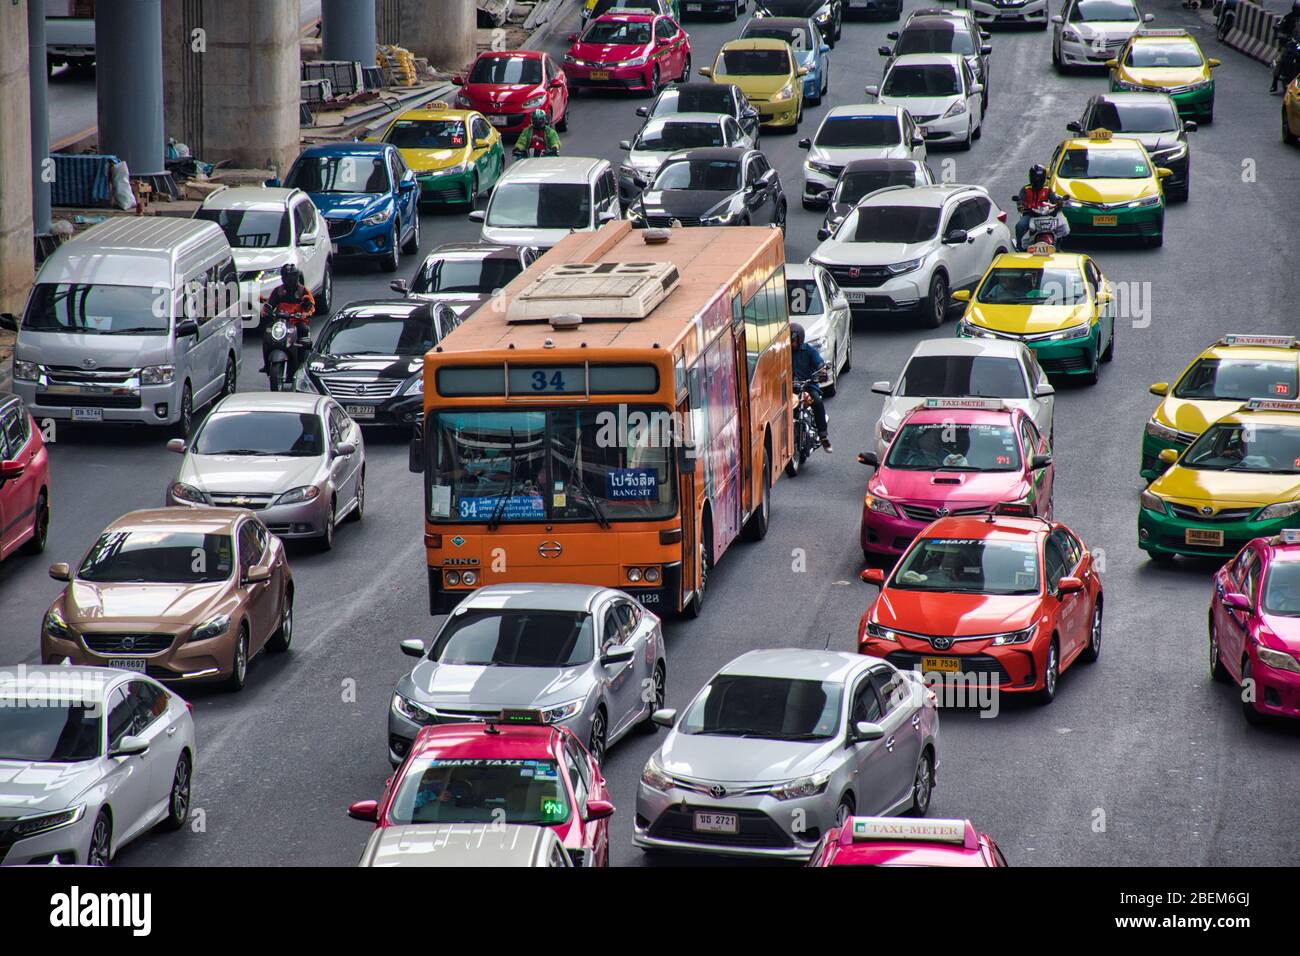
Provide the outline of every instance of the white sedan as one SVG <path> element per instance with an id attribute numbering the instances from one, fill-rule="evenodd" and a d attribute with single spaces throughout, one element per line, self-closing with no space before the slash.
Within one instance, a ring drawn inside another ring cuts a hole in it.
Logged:
<path id="1" fill-rule="evenodd" d="M 878 99 L 881 103 L 905 108 L 923 131 L 927 143 L 955 143 L 966 150 L 982 133 L 982 87 L 962 54 L 907 54 L 890 61 L 881 86 L 868 85 L 865 89 L 867 95 Z"/>
<path id="2" fill-rule="evenodd" d="M 819 265 L 787 263 L 785 272 L 789 315 L 792 322 L 797 322 L 804 328 L 807 343 L 817 349 L 829 366 L 829 381 L 821 387 L 827 397 L 835 395 L 839 376 L 851 370 L 852 358 L 852 331 L 850 307 L 847 299 L 827 270 Z"/>

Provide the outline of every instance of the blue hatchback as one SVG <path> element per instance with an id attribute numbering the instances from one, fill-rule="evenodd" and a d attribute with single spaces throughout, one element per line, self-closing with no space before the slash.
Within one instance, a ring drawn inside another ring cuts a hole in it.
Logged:
<path id="1" fill-rule="evenodd" d="M 306 191 L 327 221 L 334 260 L 366 258 L 378 262 L 384 271 L 397 271 L 401 252 L 418 253 L 420 238 L 419 183 L 395 147 L 385 143 L 348 142 L 310 146 L 299 155 L 285 178 L 284 186 Z"/>
<path id="2" fill-rule="evenodd" d="M 765 38 L 782 40 L 790 44 L 799 67 L 809 69 L 803 79 L 805 101 L 814 105 L 820 104 L 829 87 L 830 62 L 828 54 L 830 49 L 815 21 L 807 17 L 754 17 L 747 23 L 741 34 L 741 39 Z"/>

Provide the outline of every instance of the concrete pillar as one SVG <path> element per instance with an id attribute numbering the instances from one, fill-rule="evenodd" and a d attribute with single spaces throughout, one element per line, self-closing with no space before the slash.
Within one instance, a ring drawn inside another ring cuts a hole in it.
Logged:
<path id="1" fill-rule="evenodd" d="M 21 312 L 34 275 L 34 255 L 32 213 L 32 171 L 28 44 L 28 0 L 0 3 L 0 115 L 3 119 L 3 130 L 0 134 L 0 312 Z M 44 69 L 44 51 L 38 69 Z"/>
<path id="2" fill-rule="evenodd" d="M 48 235 L 51 230 L 51 194 L 50 183 L 44 173 L 49 155 L 49 118 L 47 100 L 46 34 L 43 5 L 32 0 L 28 5 L 29 71 L 31 139 L 32 201 L 33 228 L 36 235 Z"/>
<path id="3" fill-rule="evenodd" d="M 298 0 L 171 0 L 165 5 L 163 37 L 167 134 L 189 145 L 195 157 L 208 162 L 227 160 L 239 168 L 273 168 L 283 175 L 299 151 L 300 14 Z"/>
<path id="4" fill-rule="evenodd" d="M 446 71 L 458 71 L 468 66 L 474 58 L 476 50 L 477 5 L 469 0 L 400 0 L 399 30 L 401 46 L 408 48 L 418 57 L 426 57 L 433 67 Z"/>
<path id="5" fill-rule="evenodd" d="M 95 21 L 99 150 L 126 160 L 132 177 L 165 176 L 164 154 L 161 31 L 161 0 L 115 0 L 110 3 L 97 3 Z"/>
<path id="6" fill-rule="evenodd" d="M 376 62 L 377 29 L 375 0 L 322 0 L 321 9 L 322 44 L 322 59 L 329 60 L 360 61 L 364 66 L 374 66 Z"/>

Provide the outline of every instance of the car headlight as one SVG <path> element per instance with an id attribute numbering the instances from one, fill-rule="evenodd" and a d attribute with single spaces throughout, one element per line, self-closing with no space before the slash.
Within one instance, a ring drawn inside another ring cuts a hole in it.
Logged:
<path id="1" fill-rule="evenodd" d="M 208 640 L 220 636 L 228 631 L 231 623 L 230 615 L 222 614 L 213 617 L 195 627 L 191 633 L 189 640 L 194 641 Z"/>
<path id="2" fill-rule="evenodd" d="M 174 499 L 202 505 L 207 504 L 208 500 L 202 491 L 191 485 L 180 482 L 175 482 L 171 488 L 171 494 Z"/>
<path id="3" fill-rule="evenodd" d="M 1210 77 L 1192 84 L 1190 84 L 1191 89 L 1202 89 L 1213 85 L 1214 79 Z"/>
<path id="4" fill-rule="evenodd" d="M 46 634 L 60 639 L 73 641 L 77 640 L 77 633 L 68 626 L 61 613 L 57 608 L 53 608 L 48 611 L 44 621 L 44 630 Z"/>
<path id="5" fill-rule="evenodd" d="M 1177 441 L 1179 434 L 1177 430 L 1164 425 L 1153 418 L 1149 420 L 1145 427 L 1145 431 L 1147 435 L 1160 440 L 1167 441 Z"/>
<path id="6" fill-rule="evenodd" d="M 170 384 L 174 377 L 174 365 L 160 365 L 142 368 L 140 378 L 142 385 L 157 385 Z"/>
<path id="7" fill-rule="evenodd" d="M 958 116 L 965 114 L 967 110 L 964 100 L 958 98 L 948 109 L 943 115 L 946 118 Z"/>
<path id="8" fill-rule="evenodd" d="M 1274 520 L 1300 513 L 1300 500 L 1274 504 L 1261 509 L 1255 516 L 1255 520 Z"/>
<path id="9" fill-rule="evenodd" d="M 1134 200 L 1125 205 L 1129 208 L 1155 206 L 1160 204 L 1162 200 L 1161 195 L 1157 193 L 1155 195 Z"/>
<path id="10" fill-rule="evenodd" d="M 729 208 L 720 212 L 716 212 L 705 216 L 701 218 L 701 225 L 724 225 L 730 222 L 732 216 L 732 212 Z"/>
<path id="11" fill-rule="evenodd" d="M 892 429 L 885 426 L 878 420 L 876 427 L 876 431 L 878 436 L 883 442 L 887 443 L 891 442 L 896 434 L 896 429 Z"/>
<path id="12" fill-rule="evenodd" d="M 1055 341 L 1088 337 L 1091 330 L 1091 323 L 1087 322 L 1061 330 L 1051 334 L 1046 338 L 1050 341 Z"/>
<path id="13" fill-rule="evenodd" d="M 973 324 L 964 319 L 958 321 L 957 332 L 958 336 L 963 337 L 994 338 L 998 337 L 990 331 L 986 329 Z"/>
<path id="14" fill-rule="evenodd" d="M 772 787 L 770 793 L 779 800 L 787 800 L 810 797 L 824 792 L 832 776 L 832 771 L 824 770 L 813 774 L 801 777 Z"/>
<path id="15" fill-rule="evenodd" d="M 882 627 L 874 622 L 868 622 L 866 629 L 867 636 L 878 639 L 889 640 L 887 641 L 898 642 L 899 636 L 894 630 Z"/>
<path id="16" fill-rule="evenodd" d="M 1065 41 L 1074 42 L 1083 42 L 1081 35 L 1074 29 L 1067 27 L 1062 30 L 1061 38 Z"/>
<path id="17" fill-rule="evenodd" d="M 1300 661 L 1290 653 L 1263 647 L 1257 647 L 1256 651 L 1260 662 L 1277 669 L 1300 673 Z"/>
<path id="18" fill-rule="evenodd" d="M 391 705 L 393 712 L 402 717 L 413 722 L 423 724 L 428 723 L 433 717 L 431 711 L 399 694 L 395 693 L 392 700 Z"/>
<path id="19" fill-rule="evenodd" d="M 620 67 L 633 67 L 645 65 L 648 60 L 648 54 L 645 54 L 625 61 L 621 61 L 613 65 Z"/>
<path id="20" fill-rule="evenodd" d="M 924 257 L 903 261 L 898 263 L 890 264 L 885 267 L 892 275 L 901 275 L 919 268 L 924 261 Z"/>
<path id="21" fill-rule="evenodd" d="M 1036 623 L 1024 629 L 1016 631 L 1002 633 L 994 635 L 991 643 L 995 646 L 999 646 L 1028 643 L 1033 637 L 1036 631 Z"/>
<path id="22" fill-rule="evenodd" d="M 641 775 L 641 782 L 651 789 L 661 792 L 665 792 L 673 788 L 675 784 L 672 778 L 664 772 L 652 756 L 647 760 Z"/>
<path id="23" fill-rule="evenodd" d="M 1140 497 L 1140 504 L 1142 508 L 1152 511 L 1158 514 L 1164 515 L 1168 514 L 1167 506 L 1165 500 L 1158 495 L 1148 490 L 1142 490 Z"/>
<path id="24" fill-rule="evenodd" d="M 1071 208 L 1082 208 L 1085 204 L 1072 198 L 1065 198 L 1064 205 Z"/>
<path id="25" fill-rule="evenodd" d="M 899 517 L 898 512 L 893 503 L 887 499 L 877 496 L 868 494 L 864 496 L 864 503 L 869 510 L 874 512 L 893 517 Z"/>
<path id="26" fill-rule="evenodd" d="M 472 102 L 468 95 L 462 91 L 457 94 L 456 101 L 456 107 L 460 109 L 472 109 Z"/>
<path id="27" fill-rule="evenodd" d="M 392 215 L 392 208 L 385 208 L 385 209 L 362 220 L 362 225 L 376 225 L 381 224 L 389 220 Z"/>
<path id="28" fill-rule="evenodd" d="M 788 84 L 771 97 L 771 102 L 783 102 L 792 99 L 794 95 L 794 85 Z"/>
<path id="29" fill-rule="evenodd" d="M 832 176 L 836 174 L 835 168 L 828 164 L 816 161 L 809 160 L 806 165 L 811 169 L 824 174 Z"/>
<path id="30" fill-rule="evenodd" d="M 295 391 L 319 394 L 319 390 L 308 373 L 307 366 L 302 366 L 295 374 L 293 381 L 293 387 Z"/>
<path id="31" fill-rule="evenodd" d="M 1115 80 L 1114 85 L 1118 91 L 1142 91 L 1144 88 L 1142 84 L 1124 80 Z"/>
<path id="32" fill-rule="evenodd" d="M 85 805 L 79 805 L 68 809 L 21 818 L 13 823 L 10 832 L 13 837 L 24 838 L 74 824 L 84 816 Z"/>
<path id="33" fill-rule="evenodd" d="M 417 376 L 402 390 L 402 396 L 423 395 L 423 380 L 422 375 Z"/>
<path id="34" fill-rule="evenodd" d="M 295 487 L 281 495 L 275 500 L 275 505 L 282 505 L 315 500 L 320 495 L 320 489 L 314 485 Z"/>
<path id="35" fill-rule="evenodd" d="M 542 107 L 546 102 L 546 96 L 543 94 L 528 99 L 524 101 L 521 107 L 522 110 L 529 110 Z"/>
<path id="36" fill-rule="evenodd" d="M 1174 147 L 1154 153 L 1152 157 L 1154 161 L 1160 163 L 1179 160 L 1186 156 L 1188 147 L 1185 143 Z"/>
<path id="37" fill-rule="evenodd" d="M 581 710 L 585 702 L 585 698 L 580 698 L 541 709 L 543 721 L 547 723 L 557 723 L 577 715 Z"/>
<path id="38" fill-rule="evenodd" d="M 14 359 L 13 364 L 13 368 L 12 375 L 15 380 L 30 381 L 37 381 L 41 373 L 41 366 L 32 362 Z"/>

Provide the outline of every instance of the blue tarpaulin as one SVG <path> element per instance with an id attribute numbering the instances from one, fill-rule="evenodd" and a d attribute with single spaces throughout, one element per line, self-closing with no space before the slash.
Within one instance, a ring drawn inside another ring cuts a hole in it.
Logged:
<path id="1" fill-rule="evenodd" d="M 84 207 L 110 205 L 112 197 L 110 167 L 119 161 L 116 156 L 97 154 L 54 154 L 55 178 L 51 185 L 51 201 L 54 206 Z"/>

